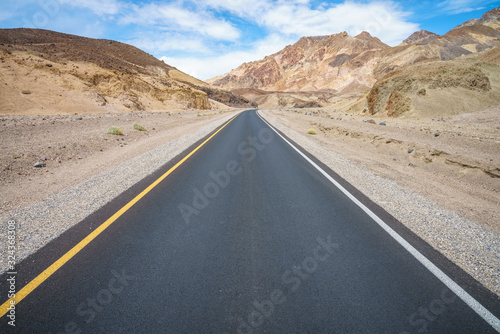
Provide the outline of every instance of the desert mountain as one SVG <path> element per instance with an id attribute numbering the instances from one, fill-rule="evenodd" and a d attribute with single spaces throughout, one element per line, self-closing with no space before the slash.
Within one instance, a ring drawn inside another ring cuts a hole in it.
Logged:
<path id="1" fill-rule="evenodd" d="M 415 43 L 420 42 L 428 38 L 429 37 L 438 37 L 440 36 L 436 34 L 425 30 L 421 30 L 419 31 L 414 33 L 409 37 L 402 42 L 403 45 L 409 45 Z"/>
<path id="2" fill-rule="evenodd" d="M 353 38 L 344 32 L 328 36 L 304 37 L 296 43 L 288 46 L 279 52 L 266 57 L 262 60 L 243 64 L 227 74 L 209 80 L 213 85 L 227 89 L 247 88 L 260 89 L 267 91 L 298 92 L 308 92 L 321 91 L 340 92 L 355 82 L 362 91 L 376 83 L 372 74 L 383 50 L 390 48 L 378 39 L 365 32 Z"/>
<path id="3" fill-rule="evenodd" d="M 370 91 L 367 97 L 369 113 L 384 116 L 412 115 L 419 117 L 426 117 L 434 115 L 452 115 L 476 111 L 489 108 L 500 104 L 500 45 L 481 53 L 474 53 L 449 61 L 443 61 L 423 62 L 407 66 L 399 70 L 392 72 L 379 80 Z"/>
<path id="4" fill-rule="evenodd" d="M 454 30 L 460 29 L 460 28 L 480 25 L 484 25 L 489 26 L 493 28 L 498 29 L 500 25 L 500 7 L 491 10 L 487 12 L 479 19 L 473 19 L 466 22 L 464 24 L 460 25 L 453 29 Z"/>
<path id="5" fill-rule="evenodd" d="M 1 112 L 5 114 L 16 114 L 19 109 L 30 110 L 34 113 L 59 113 L 62 109 L 79 108 L 73 112 L 126 111 L 184 109 L 212 109 L 222 102 L 231 105 L 249 105 L 248 101 L 229 92 L 211 86 L 186 74 L 146 53 L 130 45 L 110 40 L 94 39 L 37 29 L 0 29 L 0 78 Z"/>
<path id="6" fill-rule="evenodd" d="M 346 33 L 317 37 L 303 37 L 296 43 L 262 60 L 244 64 L 224 75 L 209 80 L 213 85 L 232 90 L 237 89 L 243 95 L 267 106 L 294 106 L 298 100 L 318 102 L 322 106 L 330 105 L 336 100 L 333 96 L 365 92 L 383 80 L 387 80 L 386 76 L 404 69 L 421 63 L 446 62 L 457 59 L 463 56 L 474 55 L 493 48 L 500 44 L 500 9 L 496 8 L 484 14 L 482 18 L 466 22 L 442 36 L 424 30 L 416 32 L 396 47 L 389 47 L 376 38 L 365 32 L 353 38 Z M 259 89 L 266 92 L 269 96 L 245 94 L 245 89 Z M 459 72 L 453 70 L 443 74 L 455 77 Z M 315 92 L 314 96 L 304 96 L 305 92 L 309 93 Z M 390 114 L 396 115 L 401 113 L 393 110 Z M 408 73 L 414 80 L 412 69 Z M 325 96 L 328 91 L 331 96 Z M 270 103 L 270 96 L 274 102 Z"/>
<path id="7" fill-rule="evenodd" d="M 422 116 L 440 111 L 444 114 L 455 114 L 482 109 L 500 104 L 500 53 L 500 9 L 496 8 L 485 13 L 481 19 L 471 20 L 453 29 L 443 36 L 430 36 L 408 45 L 402 45 L 387 50 L 374 72 L 378 80 L 367 96 L 369 113 L 395 116 L 414 113 Z"/>

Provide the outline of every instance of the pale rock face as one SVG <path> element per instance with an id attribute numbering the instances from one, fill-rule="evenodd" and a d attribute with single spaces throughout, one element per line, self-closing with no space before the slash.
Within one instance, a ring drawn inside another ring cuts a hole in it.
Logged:
<path id="1" fill-rule="evenodd" d="M 246 63 L 225 75 L 208 80 L 212 84 L 226 89 L 249 88 L 260 89 L 268 91 L 293 91 L 304 92 L 324 90 L 335 91 L 341 91 L 354 82 L 358 83 L 362 86 L 371 86 L 376 82 L 373 73 L 382 51 L 390 47 L 365 32 L 355 37 L 351 37 L 346 32 L 334 35 L 317 37 L 303 37 L 296 44 L 287 46 L 281 51 L 256 62 Z"/>

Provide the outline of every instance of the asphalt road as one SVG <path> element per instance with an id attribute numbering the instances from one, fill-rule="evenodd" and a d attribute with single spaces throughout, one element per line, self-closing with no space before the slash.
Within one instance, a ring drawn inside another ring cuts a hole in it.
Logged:
<path id="1" fill-rule="evenodd" d="M 9 326 L 7 316 L 1 319 L 1 332 L 34 333 L 497 333 L 494 329 L 343 193 L 263 122 L 254 111 L 246 111 L 237 117 L 84 248 L 16 305 L 16 327 Z M 148 178 L 20 264 L 18 270 L 18 288 L 30 281 L 152 182 L 163 170 Z M 498 315 L 500 304 L 498 299 L 408 231 L 386 213 L 352 190 L 362 201 L 487 308 Z M 6 274 L 1 277 L 2 304 L 6 299 Z"/>

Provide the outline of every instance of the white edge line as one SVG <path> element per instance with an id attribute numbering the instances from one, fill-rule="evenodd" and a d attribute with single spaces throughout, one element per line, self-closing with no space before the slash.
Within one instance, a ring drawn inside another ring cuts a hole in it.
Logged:
<path id="1" fill-rule="evenodd" d="M 322 174 L 333 184 L 368 215 L 381 227 L 413 256 L 444 284 L 479 315 L 483 319 L 497 331 L 500 332 L 500 320 L 448 276 L 389 226 L 380 218 L 354 196 L 314 162 L 310 159 L 285 138 L 257 112 L 258 116 L 289 145 Z"/>

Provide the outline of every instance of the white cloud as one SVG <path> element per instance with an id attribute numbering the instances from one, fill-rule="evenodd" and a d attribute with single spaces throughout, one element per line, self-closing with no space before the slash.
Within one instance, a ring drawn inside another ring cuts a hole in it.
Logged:
<path id="1" fill-rule="evenodd" d="M 438 6 L 441 10 L 450 14 L 455 14 L 464 13 L 477 10 L 483 9 L 487 5 L 497 2 L 499 0 L 447 0 L 439 3 Z"/>
<path id="2" fill-rule="evenodd" d="M 285 39 L 278 35 L 274 34 L 256 42 L 248 49 L 244 51 L 240 50 L 224 53 L 216 56 L 204 57 L 161 57 L 160 59 L 186 73 L 197 78 L 204 80 L 226 73 L 239 66 L 243 63 L 261 59 L 282 49 L 288 44 L 295 42 L 291 40 Z"/>
<path id="3" fill-rule="evenodd" d="M 98 15 L 103 15 L 107 14 L 112 15 L 117 14 L 120 10 L 122 6 L 120 2 L 116 0 L 58 0 L 56 1 L 48 1 L 46 5 L 59 2 L 60 4 L 73 6 L 75 7 L 89 9 Z"/>
<path id="4" fill-rule="evenodd" d="M 366 2 L 348 1 L 338 4 L 332 4 L 324 3 L 314 9 L 308 0 L 280 0 L 276 1 L 270 0 L 198 0 L 198 5 L 217 10 L 226 10 L 244 19 L 255 23 L 275 33 L 290 35 L 299 38 L 303 36 L 328 35 L 345 31 L 351 34 L 357 34 L 363 31 L 367 31 L 390 45 L 396 45 L 411 34 L 419 29 L 419 25 L 408 22 L 409 13 L 403 11 L 395 1 L 378 1 Z"/>
<path id="5" fill-rule="evenodd" d="M 206 0 L 195 0 L 198 6 L 202 8 L 204 7 L 208 8 L 212 8 L 216 10 L 225 10 L 230 12 L 241 17 L 247 17 L 255 19 L 264 12 L 271 9 L 274 5 L 272 0 Z"/>
<path id="6" fill-rule="evenodd" d="M 262 24 L 277 31 L 298 36 L 325 35 L 346 31 L 351 35 L 355 35 L 363 31 L 367 31 L 390 45 L 395 45 L 418 29 L 418 25 L 405 21 L 408 14 L 402 11 L 392 2 L 374 2 L 367 4 L 348 1 L 322 10 L 315 10 L 303 5 L 290 6 L 286 5 L 277 6 L 273 11 L 263 14 L 260 19 Z"/>
<path id="7" fill-rule="evenodd" d="M 181 34 L 158 33 L 156 34 L 147 34 L 143 37 L 130 40 L 126 40 L 126 43 L 131 44 L 141 49 L 150 51 L 148 52 L 158 53 L 174 51 L 179 51 L 197 53 L 203 54 L 208 52 L 209 49 L 201 38 L 193 37 L 194 36 L 188 37 Z"/>
<path id="8" fill-rule="evenodd" d="M 219 20 L 214 17 L 208 12 L 191 11 L 182 7 L 177 4 L 171 4 L 163 5 L 149 4 L 141 7 L 135 5 L 133 12 L 121 19 L 120 22 L 126 24 L 154 25 L 164 30 L 175 31 L 181 31 L 194 32 L 216 39 L 221 40 L 232 41 L 237 40 L 240 36 L 240 31 L 228 22 L 223 20 Z"/>

